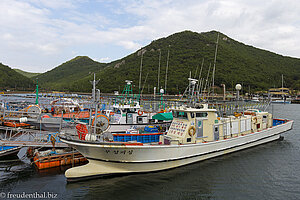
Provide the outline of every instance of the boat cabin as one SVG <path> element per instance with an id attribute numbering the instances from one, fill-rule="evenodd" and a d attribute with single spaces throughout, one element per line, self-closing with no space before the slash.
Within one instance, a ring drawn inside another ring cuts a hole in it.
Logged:
<path id="1" fill-rule="evenodd" d="M 183 107 L 176 109 L 172 110 L 174 118 L 168 132 L 165 136 L 161 136 L 160 141 L 165 144 L 184 144 L 208 142 L 216 141 L 240 136 L 263 130 L 272 126 L 272 114 L 265 112 L 261 112 L 258 110 L 248 110 L 243 113 L 236 114 L 235 116 L 223 117 L 218 117 L 216 109 L 209 109 L 207 105 L 203 105 L 203 107 L 199 109 L 195 108 L 187 108 Z"/>
<path id="2" fill-rule="evenodd" d="M 120 104 L 114 104 L 113 106 L 113 110 L 108 110 L 106 111 L 106 115 L 109 116 L 110 122 L 114 124 L 143 124 L 148 123 L 148 118 L 149 118 L 148 114 L 142 111 L 140 106 L 138 102 L 134 102 L 130 104 L 118 105 Z"/>

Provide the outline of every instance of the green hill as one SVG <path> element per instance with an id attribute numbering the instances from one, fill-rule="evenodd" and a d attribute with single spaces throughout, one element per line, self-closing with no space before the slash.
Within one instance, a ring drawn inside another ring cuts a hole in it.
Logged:
<path id="1" fill-rule="evenodd" d="M 51 90 L 58 90 L 63 91 L 70 90 L 71 87 L 73 83 L 77 80 L 81 79 L 86 76 L 90 74 L 89 73 L 101 70 L 105 65 L 105 64 L 97 62 L 93 60 L 86 56 L 78 56 L 68 61 L 49 71 L 39 75 L 35 78 L 38 78 L 40 84 L 42 89 Z"/>
<path id="2" fill-rule="evenodd" d="M 215 85 L 220 86 L 223 82 L 228 90 L 234 87 L 236 83 L 241 83 L 247 92 L 249 87 L 253 90 L 265 90 L 271 87 L 277 87 L 281 86 L 281 74 L 284 74 L 285 82 L 285 86 L 295 89 L 300 89 L 300 59 L 282 56 L 268 51 L 249 46 L 234 40 L 225 35 L 220 33 L 217 59 L 216 64 Z M 198 78 L 200 67 L 196 76 L 195 75 L 196 68 L 200 65 L 204 58 L 204 65 L 201 77 L 206 79 L 209 65 L 213 65 L 217 36 L 217 31 L 199 33 L 188 31 L 184 31 L 151 42 L 150 44 L 141 49 L 145 52 L 143 57 L 142 86 L 148 73 L 148 76 L 145 85 L 144 93 L 147 93 L 148 87 L 151 94 L 153 91 L 153 87 L 157 85 L 159 50 L 161 51 L 161 61 L 160 86 L 164 86 L 167 57 L 167 51 L 170 50 L 170 54 L 168 74 L 167 93 L 173 93 L 183 92 L 187 86 L 190 70 L 193 76 Z M 98 85 L 102 92 L 109 92 L 123 88 L 125 80 L 133 80 L 134 90 L 138 93 L 139 72 L 141 59 L 140 50 L 119 60 L 110 63 L 97 73 L 97 79 L 102 79 Z M 84 91 L 89 92 L 91 88 L 89 80 L 92 80 L 92 76 L 88 76 L 81 79 L 74 79 L 68 88 L 72 91 Z M 211 81 L 211 73 L 209 79 Z"/>
<path id="3" fill-rule="evenodd" d="M 36 73 L 28 72 L 18 69 L 12 69 L 24 76 L 28 78 L 32 78 L 36 76 L 42 74 L 40 73 Z"/>
<path id="4" fill-rule="evenodd" d="M 32 80 L 18 73 L 14 70 L 7 66 L 0 63 L 0 89 L 2 90 L 6 89 L 4 90 L 33 90 L 34 88 L 34 84 Z"/>

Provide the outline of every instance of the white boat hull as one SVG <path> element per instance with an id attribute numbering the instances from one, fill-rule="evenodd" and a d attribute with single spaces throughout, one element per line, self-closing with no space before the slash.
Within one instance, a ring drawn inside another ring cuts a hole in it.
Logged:
<path id="1" fill-rule="evenodd" d="M 280 134 L 291 129 L 292 127 L 293 121 L 289 121 L 285 123 L 262 131 L 228 139 L 204 143 L 181 145 L 147 145 L 139 146 L 109 145 L 75 141 L 64 139 L 62 138 L 61 140 L 74 147 L 88 159 L 89 163 L 83 166 L 72 168 L 66 171 L 65 175 L 69 181 L 80 179 L 97 175 L 120 174 L 128 173 L 147 172 L 164 170 L 181 166 L 196 162 L 237 151 L 276 140 L 280 138 Z"/>

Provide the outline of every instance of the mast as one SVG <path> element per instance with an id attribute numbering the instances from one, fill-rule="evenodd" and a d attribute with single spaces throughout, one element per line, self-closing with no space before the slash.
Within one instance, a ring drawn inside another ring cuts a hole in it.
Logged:
<path id="1" fill-rule="evenodd" d="M 143 85 L 141 92 L 141 96 L 142 94 L 144 89 L 145 83 L 146 83 L 149 72 L 148 72 L 146 76 L 146 78 Z"/>
<path id="2" fill-rule="evenodd" d="M 283 73 L 282 76 L 282 84 L 281 88 L 282 98 L 284 100 L 283 87 Z"/>
<path id="3" fill-rule="evenodd" d="M 217 40 L 215 53 L 214 62 L 213 70 L 212 79 L 212 94 L 214 97 L 214 78 L 215 74 L 216 60 L 218 47 L 219 37 L 219 31 L 218 33 Z"/>
<path id="4" fill-rule="evenodd" d="M 139 93 L 141 90 L 141 82 L 142 68 L 143 54 L 143 50 L 141 50 L 141 60 L 140 69 L 139 82 Z"/>
<path id="5" fill-rule="evenodd" d="M 92 92 L 92 96 L 93 102 L 96 102 L 96 85 L 98 84 L 99 80 L 96 81 L 95 76 L 95 72 L 94 75 L 94 80 L 92 81 L 90 81 L 93 86 Z"/>
<path id="6" fill-rule="evenodd" d="M 167 77 L 168 69 L 169 55 L 169 51 L 170 45 L 169 45 L 167 57 L 167 61 L 166 70 L 165 85 L 165 89 L 164 92 L 166 95 L 167 91 L 166 93 L 167 89 Z"/>
<path id="7" fill-rule="evenodd" d="M 198 79 L 198 94 L 200 94 L 200 90 L 202 86 L 200 85 L 202 84 L 200 80 L 201 76 L 204 63 L 204 59 L 203 57 L 201 67 Z"/>
<path id="8" fill-rule="evenodd" d="M 193 95 L 192 94 L 191 92 L 192 92 L 191 88 L 191 84 L 189 84 L 189 96 Z M 192 75 L 191 70 L 189 76 L 188 80 L 192 79 Z"/>
<path id="9" fill-rule="evenodd" d="M 208 96 L 208 91 L 207 87 L 208 85 L 208 80 L 211 66 L 211 63 L 210 63 L 208 71 L 205 85 L 204 90 L 204 92 L 207 88 L 207 94 Z"/>
<path id="10" fill-rule="evenodd" d="M 282 75 L 282 89 L 283 87 L 283 73 Z"/>
<path id="11" fill-rule="evenodd" d="M 36 89 L 36 99 L 35 104 L 38 105 L 38 78 L 35 80 L 37 80 Z"/>
<path id="12" fill-rule="evenodd" d="M 158 86 L 157 84 L 158 91 L 159 90 L 159 86 L 160 84 L 159 79 L 160 75 L 160 71 L 161 57 L 161 51 L 159 48 L 159 60 L 158 73 L 158 84 L 157 82 Z"/>

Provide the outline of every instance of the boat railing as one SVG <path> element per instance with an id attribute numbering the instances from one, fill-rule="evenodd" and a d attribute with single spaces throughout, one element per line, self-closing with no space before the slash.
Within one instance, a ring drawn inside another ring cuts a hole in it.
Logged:
<path id="1" fill-rule="evenodd" d="M 20 111 L 16 111 L 6 110 L 2 112 L 1 111 L 0 115 L 3 119 L 16 120 L 17 120 L 23 117 L 31 118 L 36 119 L 40 117 L 40 113 L 34 112 Z"/>
<path id="2" fill-rule="evenodd" d="M 288 121 L 284 119 L 273 119 L 273 126 L 275 126 L 286 123 Z"/>

